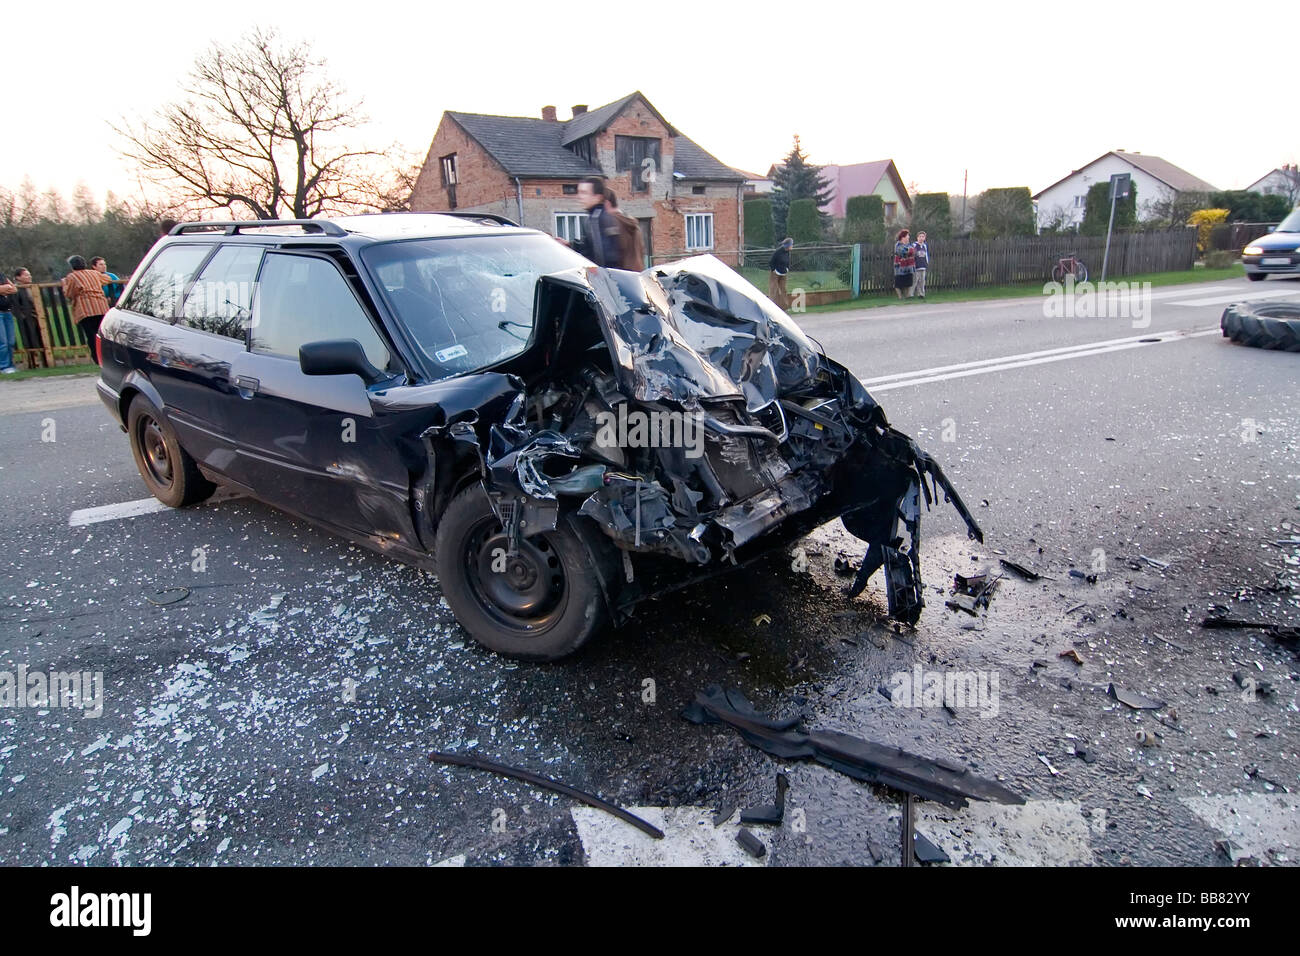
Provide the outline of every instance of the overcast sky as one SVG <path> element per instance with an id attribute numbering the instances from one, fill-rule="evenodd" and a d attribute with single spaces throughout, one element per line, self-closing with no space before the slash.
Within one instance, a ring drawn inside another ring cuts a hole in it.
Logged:
<path id="1" fill-rule="evenodd" d="M 956 2 L 874 3 L 729 2 L 570 4 L 500 0 L 470 3 L 316 2 L 227 0 L 203 5 L 160 2 L 64 3 L 26 7 L 5 37 L 6 134 L 0 156 L 0 185 L 13 189 L 29 174 L 40 190 L 55 187 L 66 195 L 83 179 L 100 201 L 108 188 L 128 197 L 138 191 L 132 169 L 118 155 L 109 121 L 146 115 L 175 96 L 195 56 L 211 43 L 232 41 L 254 25 L 275 26 L 287 37 L 307 40 L 349 91 L 362 97 L 374 124 L 358 134 L 359 145 L 399 144 L 423 155 L 443 109 L 531 116 L 553 103 L 564 120 L 575 102 L 598 106 L 639 88 L 670 122 L 729 165 L 761 172 L 784 154 L 797 132 L 813 162 L 846 164 L 893 157 L 906 184 L 960 195 L 966 168 L 972 195 L 987 187 L 1027 185 L 1036 192 L 1114 147 L 1159 155 L 1222 188 L 1243 188 L 1276 166 L 1300 159 L 1300 127 L 1292 109 L 1294 77 L 1251 85 L 1249 77 L 1272 61 L 1294 62 L 1292 32 L 1251 33 L 1250 50 L 1278 48 L 1258 55 L 1219 42 L 1229 10 L 1221 4 Z M 566 11 L 588 9 L 585 24 Z"/>

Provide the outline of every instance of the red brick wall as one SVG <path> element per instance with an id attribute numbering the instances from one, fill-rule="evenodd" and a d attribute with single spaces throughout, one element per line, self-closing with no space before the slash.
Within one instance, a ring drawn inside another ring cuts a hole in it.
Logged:
<path id="1" fill-rule="evenodd" d="M 444 115 L 435 134 L 412 193 L 412 209 L 416 211 L 433 211 L 449 209 L 448 194 L 442 183 L 441 158 L 454 152 L 457 156 L 458 183 L 456 196 L 458 208 L 475 207 L 508 199 L 512 204 L 516 193 L 513 181 L 505 172 L 454 120 Z"/>

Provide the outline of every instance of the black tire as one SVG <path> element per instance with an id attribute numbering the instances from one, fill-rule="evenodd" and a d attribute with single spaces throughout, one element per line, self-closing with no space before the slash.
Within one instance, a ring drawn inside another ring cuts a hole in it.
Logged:
<path id="1" fill-rule="evenodd" d="M 1221 328 L 1224 336 L 1240 344 L 1250 347 L 1291 352 L 1300 352 L 1300 304 L 1282 303 L 1266 303 L 1254 304 L 1246 302 L 1232 304 L 1225 309 L 1221 319 Z"/>
<path id="2" fill-rule="evenodd" d="M 1075 274 L 1076 282 L 1081 283 L 1088 281 L 1088 270 L 1085 264 L 1081 261 L 1076 261 Z"/>
<path id="3" fill-rule="evenodd" d="M 1263 281 L 1266 277 L 1266 273 L 1247 273 L 1247 279 L 1251 281 Z"/>
<path id="4" fill-rule="evenodd" d="M 200 502 L 212 496 L 216 486 L 202 476 L 193 458 L 181 447 L 173 429 L 158 408 L 143 395 L 136 395 L 128 406 L 127 429 L 134 459 L 141 476 L 152 495 L 169 507 L 182 507 Z"/>
<path id="5" fill-rule="evenodd" d="M 1051 276 L 1053 281 L 1059 284 L 1063 284 L 1065 279 L 1066 271 L 1064 267 L 1058 263 L 1058 264 L 1052 267 Z"/>
<path id="6" fill-rule="evenodd" d="M 505 558 L 505 536 L 484 490 L 477 484 L 455 496 L 440 519 L 434 551 L 439 581 L 444 596 L 458 621 L 473 638 L 487 648 L 508 657 L 531 661 L 554 661 L 573 653 L 606 624 L 608 615 L 600 580 L 610 581 L 606 554 L 607 544 L 593 539 L 585 541 L 565 516 L 560 519 L 555 530 L 523 539 L 517 557 Z M 505 569 L 494 568 L 494 562 L 506 562 Z"/>

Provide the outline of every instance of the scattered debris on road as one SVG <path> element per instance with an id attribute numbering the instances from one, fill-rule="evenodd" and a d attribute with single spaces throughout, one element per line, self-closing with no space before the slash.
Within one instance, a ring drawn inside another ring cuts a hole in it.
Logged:
<path id="1" fill-rule="evenodd" d="M 1119 688 L 1113 683 L 1109 683 L 1107 694 L 1131 709 L 1154 710 L 1163 707 L 1164 703 L 1123 688 Z"/>
<path id="2" fill-rule="evenodd" d="M 742 824 L 780 825 L 783 821 L 784 817 L 786 792 L 789 786 L 788 777 L 783 773 L 778 773 L 776 777 L 776 796 L 774 804 L 762 805 L 742 810 L 740 820 Z"/>

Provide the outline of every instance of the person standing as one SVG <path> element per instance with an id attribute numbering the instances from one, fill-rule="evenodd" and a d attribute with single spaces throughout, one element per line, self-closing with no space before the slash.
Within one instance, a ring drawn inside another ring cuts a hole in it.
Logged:
<path id="1" fill-rule="evenodd" d="M 570 243 L 573 249 L 599 266 L 617 268 L 622 264 L 622 228 L 606 204 L 607 187 L 601 176 L 586 176 L 578 184 L 578 198 L 587 211 L 583 237 Z"/>
<path id="2" fill-rule="evenodd" d="M 620 252 L 618 268 L 640 272 L 646 268 L 643 241 L 639 223 L 619 210 L 617 196 L 613 190 L 607 188 L 605 192 L 605 204 L 608 211 L 620 225 Z"/>
<path id="3" fill-rule="evenodd" d="M 4 275 L 0 273 L 0 374 L 12 374 L 17 371 L 13 363 L 13 355 L 16 342 L 15 321 L 12 309 L 17 287 Z"/>
<path id="4" fill-rule="evenodd" d="M 791 237 L 786 237 L 773 253 L 769 263 L 769 297 L 783 310 L 787 310 L 789 305 L 787 282 L 791 260 L 791 252 L 794 242 Z"/>
<path id="5" fill-rule="evenodd" d="M 15 316 L 24 347 L 28 355 L 28 368 L 35 367 L 38 356 L 43 361 L 42 342 L 36 308 L 33 295 L 38 294 L 33 287 L 30 271 L 25 267 L 20 267 L 15 272 L 13 280 L 17 290 L 14 297 L 12 310 Z"/>
<path id="6" fill-rule="evenodd" d="M 104 291 L 104 286 L 112 281 L 106 275 L 88 267 L 85 259 L 77 254 L 68 258 L 67 262 L 71 271 L 62 280 L 63 293 L 71 308 L 73 321 L 79 326 L 86 340 L 92 360 L 98 363 L 95 341 L 102 320 L 109 307 Z"/>
<path id="7" fill-rule="evenodd" d="M 917 233 L 917 238 L 914 245 L 915 261 L 915 269 L 914 294 L 924 301 L 926 290 L 926 279 L 929 262 L 929 252 L 926 232 L 922 231 Z"/>
<path id="8" fill-rule="evenodd" d="M 90 262 L 92 269 L 114 281 L 106 286 L 104 292 L 110 306 L 114 306 L 121 293 L 122 288 L 118 281 L 119 277 L 108 271 L 105 258 L 101 256 L 94 256 Z"/>
<path id="9" fill-rule="evenodd" d="M 906 229 L 902 229 L 897 233 L 893 259 L 896 292 L 899 299 L 912 295 L 915 265 L 915 258 L 913 248 L 909 242 L 910 232 Z"/>

